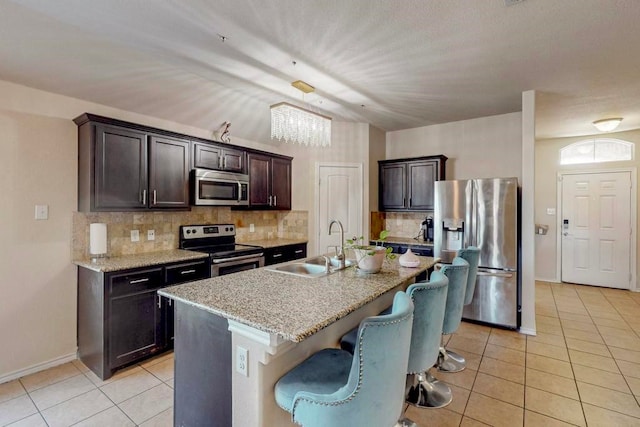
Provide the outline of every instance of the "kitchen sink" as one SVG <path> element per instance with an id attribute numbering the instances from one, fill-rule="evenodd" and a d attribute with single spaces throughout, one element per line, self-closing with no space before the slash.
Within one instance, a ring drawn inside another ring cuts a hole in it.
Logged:
<path id="1" fill-rule="evenodd" d="M 321 256 L 317 257 L 311 258 L 304 260 L 304 263 L 308 264 L 319 265 L 325 266 L 325 258 Z M 339 266 L 339 260 L 336 259 L 332 257 L 330 259 L 330 266 L 334 268 L 340 267 Z M 354 264 L 354 260 L 347 260 L 349 259 L 345 260 L 345 268 L 350 266 Z"/>
<path id="2" fill-rule="evenodd" d="M 267 270 L 282 273 L 294 275 L 301 277 L 314 278 L 325 276 L 339 270 L 339 261 L 336 259 L 330 259 L 329 271 L 326 270 L 326 262 L 324 257 L 320 256 L 321 257 L 315 257 L 300 261 L 277 265 L 267 268 Z M 344 266 L 348 267 L 353 265 L 353 261 L 347 259 Z"/>

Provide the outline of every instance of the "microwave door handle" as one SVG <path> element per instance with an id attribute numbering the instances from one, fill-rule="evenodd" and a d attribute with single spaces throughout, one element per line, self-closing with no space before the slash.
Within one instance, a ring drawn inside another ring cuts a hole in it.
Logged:
<path id="1" fill-rule="evenodd" d="M 237 200 L 239 204 L 241 202 L 242 192 L 242 183 L 239 181 L 237 181 L 238 189 L 238 195 Z"/>

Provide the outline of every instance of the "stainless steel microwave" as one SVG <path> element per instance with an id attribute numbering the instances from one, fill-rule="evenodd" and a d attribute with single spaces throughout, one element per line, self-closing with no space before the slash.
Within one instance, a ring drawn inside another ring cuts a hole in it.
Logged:
<path id="1" fill-rule="evenodd" d="M 216 206 L 248 206 L 249 202 L 249 175 L 227 172 L 202 169 L 195 169 L 191 171 L 191 201 L 193 205 Z"/>

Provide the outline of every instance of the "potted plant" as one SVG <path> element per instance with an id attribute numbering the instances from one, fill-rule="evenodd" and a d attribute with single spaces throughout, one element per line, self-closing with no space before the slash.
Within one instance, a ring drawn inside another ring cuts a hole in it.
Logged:
<path id="1" fill-rule="evenodd" d="M 377 240 L 375 245 L 365 244 L 364 236 L 357 237 L 355 236 L 351 239 L 347 239 L 346 249 L 353 249 L 355 255 L 358 269 L 365 273 L 376 273 L 380 271 L 385 257 L 389 259 L 394 259 L 396 254 L 392 254 L 392 247 L 384 247 L 382 244 L 388 235 L 388 230 L 383 230 Z"/>

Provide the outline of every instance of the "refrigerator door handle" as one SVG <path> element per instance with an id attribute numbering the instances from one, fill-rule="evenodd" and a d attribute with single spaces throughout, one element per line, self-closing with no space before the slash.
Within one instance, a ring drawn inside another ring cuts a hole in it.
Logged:
<path id="1" fill-rule="evenodd" d="M 505 278 L 511 278 L 513 277 L 513 273 L 508 273 L 504 272 L 497 273 L 482 271 L 478 270 L 477 275 L 478 276 L 489 276 Z"/>

